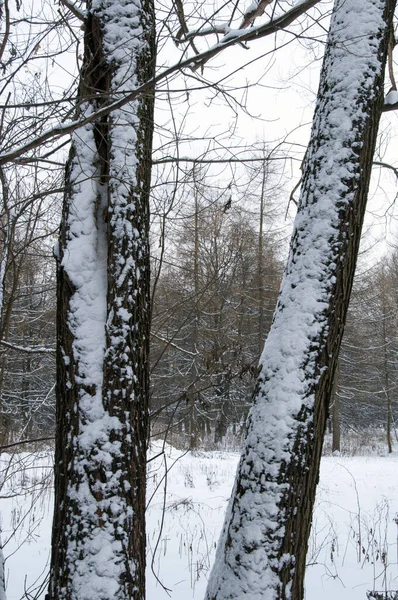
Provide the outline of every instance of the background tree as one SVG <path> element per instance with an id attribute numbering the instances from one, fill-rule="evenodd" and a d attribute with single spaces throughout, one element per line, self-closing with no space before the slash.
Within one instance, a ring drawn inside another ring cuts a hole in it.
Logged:
<path id="1" fill-rule="evenodd" d="M 15 162 L 8 162 L 0 168 L 0 335 L 1 346 L 0 367 L 0 410 L 2 422 L 0 426 L 2 444 L 19 438 L 29 420 L 32 432 L 42 426 L 54 426 L 54 361 L 43 346 L 51 340 L 50 346 L 54 346 L 54 271 L 52 248 L 59 218 L 59 193 L 63 188 L 62 143 L 50 148 L 42 146 L 32 151 L 30 156 Z M 2 5 L 2 33 L 0 45 L 0 94 L 1 100 L 0 135 L 2 151 L 19 144 L 28 137 L 40 134 L 44 127 L 65 116 L 70 109 L 69 95 L 71 91 L 65 82 L 64 95 L 54 83 L 55 78 L 59 82 L 59 70 L 64 68 L 64 57 L 77 42 L 67 14 L 50 3 L 42 2 L 35 6 L 35 14 L 29 14 L 28 6 L 6 0 Z M 18 405 L 18 420 L 15 418 Z M 20 400 L 24 406 L 19 408 Z"/>
<path id="2" fill-rule="evenodd" d="M 8 441 L 52 435 L 55 423 L 55 358 L 53 350 L 55 331 L 55 304 L 54 283 L 49 272 L 49 251 L 38 244 L 31 244 L 23 262 L 23 272 L 18 274 L 18 284 L 16 288 L 10 287 L 14 295 L 6 300 L 7 312 L 12 305 L 12 311 L 8 316 L 9 324 L 5 336 L 2 340 L 2 368 L 1 372 L 2 392 L 2 414 L 4 431 L 3 439 Z"/>
<path id="3" fill-rule="evenodd" d="M 157 286 L 154 307 L 152 334 L 152 359 L 154 367 L 152 377 L 152 408 L 157 415 L 155 431 L 175 426 L 179 434 L 185 436 L 189 445 L 194 446 L 212 435 L 214 443 L 219 443 L 232 426 L 235 436 L 241 430 L 248 408 L 257 370 L 259 335 L 263 337 L 270 324 L 276 298 L 281 268 L 276 254 L 277 238 L 271 233 L 273 216 L 269 206 L 268 223 L 264 217 L 265 209 L 262 205 L 264 225 L 262 229 L 258 228 L 257 217 L 235 197 L 232 202 L 230 189 L 219 196 L 212 197 L 210 190 L 203 181 L 193 189 L 192 211 L 174 229 L 172 260 L 165 265 Z"/>
<path id="4" fill-rule="evenodd" d="M 340 420 L 344 431 L 350 428 L 358 431 L 376 427 L 385 428 L 387 446 L 390 453 L 392 448 L 393 408 L 397 400 L 397 378 L 396 361 L 397 349 L 396 328 L 397 324 L 396 279 L 395 259 L 393 254 L 389 259 L 385 257 L 373 267 L 359 273 L 355 283 L 340 355 L 340 373 L 336 392 L 340 400 Z"/>
<path id="5" fill-rule="evenodd" d="M 30 177 L 31 171 L 27 170 L 27 182 L 19 181 L 23 168 L 18 169 L 7 169 L 7 179 L 2 169 L 2 187 L 3 193 L 0 203 L 1 243 L 0 364 L 0 391 L 1 439 L 3 444 L 15 439 L 30 427 L 30 433 L 52 429 L 54 425 L 54 361 L 50 347 L 54 345 L 54 311 L 55 307 L 53 262 L 51 247 L 47 240 L 55 233 L 54 214 L 57 209 L 57 204 L 46 189 L 46 183 L 53 189 L 54 179 L 50 174 L 48 182 L 41 183 Z M 40 183 L 43 189 L 38 192 Z"/>

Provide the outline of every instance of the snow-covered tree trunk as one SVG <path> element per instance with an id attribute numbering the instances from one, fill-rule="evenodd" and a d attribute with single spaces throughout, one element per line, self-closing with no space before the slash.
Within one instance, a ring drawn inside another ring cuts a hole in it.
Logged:
<path id="1" fill-rule="evenodd" d="M 305 161 L 301 195 L 289 257 L 273 322 L 260 362 L 261 369 L 250 416 L 242 455 L 206 596 L 207 600 L 269 600 L 302 598 L 306 555 L 329 400 L 352 284 L 367 196 L 378 125 L 383 103 L 383 82 L 388 36 L 395 5 L 394 0 L 335 0 L 320 82 L 311 138 Z"/>
<path id="2" fill-rule="evenodd" d="M 55 468 L 55 503 L 49 600 L 142 600 L 145 594 L 145 478 L 148 431 L 147 403 L 148 399 L 149 280 L 148 214 L 153 113 L 153 93 L 73 133 L 71 152 L 66 173 L 66 187 L 57 260 L 58 265 L 57 422 Z M 154 10 L 152 0 L 90 0 L 85 19 L 85 54 L 80 86 L 78 114 L 87 115 L 121 93 L 133 89 L 153 76 L 155 64 Z"/>

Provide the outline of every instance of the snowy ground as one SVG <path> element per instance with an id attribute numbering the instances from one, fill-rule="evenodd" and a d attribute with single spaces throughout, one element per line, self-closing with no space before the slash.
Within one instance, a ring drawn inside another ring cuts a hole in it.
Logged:
<path id="1" fill-rule="evenodd" d="M 306 595 L 307 600 L 326 600 L 366 600 L 366 590 L 398 589 L 397 540 L 397 526 L 394 520 L 398 512 L 398 456 L 386 457 L 328 457 L 323 460 L 308 560 Z M 185 454 L 168 447 L 165 455 L 149 462 L 149 499 L 153 493 L 148 512 L 148 600 L 162 600 L 169 597 L 163 586 L 167 588 L 173 600 L 202 599 L 238 458 L 234 453 L 205 453 Z M 2 536 L 5 547 L 8 600 L 19 600 L 27 589 L 33 592 L 45 576 L 48 562 L 51 521 L 51 485 L 42 494 L 41 477 L 49 462 L 45 454 L 35 459 L 28 455 L 15 456 L 7 471 L 2 464 L 2 479 L 7 476 L 1 492 Z M 166 494 L 164 490 L 164 465 L 168 466 Z M 161 445 L 153 448 L 152 457 L 161 450 Z M 18 524 L 17 534 L 11 535 Z"/>

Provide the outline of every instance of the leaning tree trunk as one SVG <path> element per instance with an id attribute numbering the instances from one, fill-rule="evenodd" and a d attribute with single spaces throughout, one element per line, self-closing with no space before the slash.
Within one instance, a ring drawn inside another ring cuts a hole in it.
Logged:
<path id="1" fill-rule="evenodd" d="M 378 125 L 383 103 L 383 80 L 388 39 L 395 4 L 394 0 L 335 0 L 323 65 L 310 143 L 306 156 L 301 195 L 288 262 L 273 323 L 260 362 L 261 370 L 248 423 L 245 444 L 206 596 L 207 600 L 269 600 L 302 598 L 306 555 L 329 400 L 351 290 L 368 190 Z"/>
<path id="2" fill-rule="evenodd" d="M 149 252 L 148 241 L 148 213 L 153 112 L 153 93 L 98 121 L 81 128 L 73 135 L 71 153 L 66 172 L 66 185 L 58 253 L 57 420 L 55 466 L 55 503 L 50 581 L 48 599 L 55 600 L 142 600 L 145 595 L 145 478 L 148 431 Z M 155 56 L 153 0 L 91 0 L 85 20 L 85 56 L 81 78 L 78 114 L 86 115 L 110 101 L 115 94 L 134 89 L 153 75 Z"/>

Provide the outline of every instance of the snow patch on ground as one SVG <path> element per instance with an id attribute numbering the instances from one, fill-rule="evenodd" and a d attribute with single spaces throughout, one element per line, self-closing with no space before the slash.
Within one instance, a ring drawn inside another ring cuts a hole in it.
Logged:
<path id="1" fill-rule="evenodd" d="M 306 588 L 306 600 L 318 600 L 321 592 L 323 600 L 365 600 L 367 590 L 398 589 L 397 540 L 397 526 L 394 520 L 398 511 L 398 457 L 333 457 L 323 458 L 312 532 L 309 548 Z M 162 585 L 169 589 L 172 600 L 202 599 L 204 594 L 239 457 L 237 453 L 202 452 L 185 453 L 166 446 L 166 453 L 148 463 L 148 574 L 147 599 L 165 600 L 169 597 Z M 26 454 L 13 456 L 11 469 L 5 470 L 11 456 L 2 454 L 1 464 L 2 490 L 1 512 L 8 600 L 21 600 L 25 590 L 37 587 L 47 572 L 50 544 L 52 496 L 51 481 L 51 457 L 43 453 L 36 457 Z M 40 494 L 42 474 L 48 476 L 44 494 Z M 157 443 L 152 448 L 151 457 L 161 452 L 161 445 Z M 28 509 L 27 515 L 13 537 L 12 532 Z M 168 468 L 166 494 L 164 490 L 165 464 Z M 44 599 L 45 586 L 38 598 Z"/>

